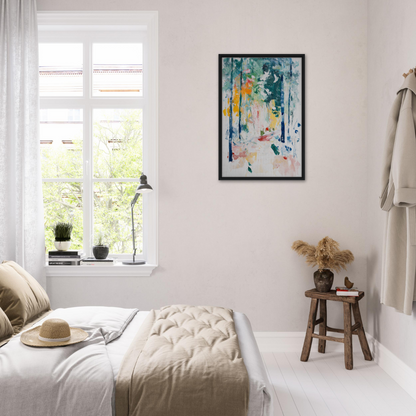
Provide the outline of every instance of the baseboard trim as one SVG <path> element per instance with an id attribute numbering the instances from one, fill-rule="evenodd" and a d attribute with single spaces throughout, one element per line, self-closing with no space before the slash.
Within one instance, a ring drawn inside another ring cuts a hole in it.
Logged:
<path id="1" fill-rule="evenodd" d="M 416 400 L 416 371 L 415 371 L 379 342 L 367 333 L 367 337 L 375 362 L 415 400 Z"/>
<path id="2" fill-rule="evenodd" d="M 254 334 L 259 348 L 261 352 L 296 352 L 301 353 L 305 336 L 305 332 L 255 332 Z M 326 348 L 328 352 L 334 352 L 343 351 L 344 344 L 336 342 L 327 342 L 327 347 Z M 359 348 L 359 343 L 357 337 L 353 337 L 353 349 Z M 336 336 L 340 336 L 340 334 L 327 332 L 330 334 Z M 314 340 L 313 345 L 317 346 L 317 340 Z"/>
<path id="3" fill-rule="evenodd" d="M 416 372 L 368 333 L 367 337 L 375 362 L 394 380 L 416 401 Z M 261 352 L 294 352 L 301 353 L 305 336 L 305 332 L 255 332 L 254 334 L 258 345 Z M 327 352 L 342 352 L 344 345 L 341 343 L 327 342 Z M 354 351 L 359 351 L 360 347 L 358 337 L 353 336 L 353 347 Z M 313 346 L 318 345 L 315 339 Z M 334 334 L 334 336 L 339 336 L 339 334 Z"/>

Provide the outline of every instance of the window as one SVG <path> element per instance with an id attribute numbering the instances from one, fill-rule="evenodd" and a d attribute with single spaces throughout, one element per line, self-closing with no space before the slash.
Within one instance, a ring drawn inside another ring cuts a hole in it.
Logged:
<path id="1" fill-rule="evenodd" d="M 135 12 L 123 13 L 39 13 L 40 142 L 41 146 L 46 249 L 54 249 L 52 225 L 59 221 L 71 222 L 73 226 L 72 247 L 90 254 L 92 246 L 100 234 L 109 245 L 111 254 L 122 259 L 132 254 L 131 216 L 130 204 L 143 171 L 155 191 L 140 197 L 135 207 L 135 220 L 137 257 L 153 264 L 157 264 L 157 156 L 157 15 L 152 12 L 145 13 Z"/>

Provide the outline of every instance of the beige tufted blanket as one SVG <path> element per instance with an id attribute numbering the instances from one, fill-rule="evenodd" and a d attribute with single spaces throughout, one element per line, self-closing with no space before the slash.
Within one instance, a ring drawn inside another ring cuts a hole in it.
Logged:
<path id="1" fill-rule="evenodd" d="M 249 381 L 247 371 L 242 358 L 233 319 L 233 311 L 224 308 L 180 305 L 166 306 L 159 311 L 152 311 L 144 322 L 123 360 L 116 384 L 116 416 L 247 416 L 249 392 Z"/>

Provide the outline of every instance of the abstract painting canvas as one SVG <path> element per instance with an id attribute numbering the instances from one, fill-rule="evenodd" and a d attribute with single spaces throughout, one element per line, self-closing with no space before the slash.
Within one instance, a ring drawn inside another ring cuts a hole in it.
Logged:
<path id="1" fill-rule="evenodd" d="M 219 179 L 252 179 L 301 180 L 305 179 L 304 133 L 305 129 L 304 93 L 305 89 L 304 76 L 305 56 L 301 54 L 295 55 L 233 55 L 219 55 Z"/>

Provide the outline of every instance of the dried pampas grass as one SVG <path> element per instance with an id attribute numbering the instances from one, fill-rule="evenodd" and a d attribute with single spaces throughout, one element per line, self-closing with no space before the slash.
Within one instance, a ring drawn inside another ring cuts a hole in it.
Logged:
<path id="1" fill-rule="evenodd" d="M 327 269 L 334 270 L 339 273 L 343 267 L 346 271 L 346 265 L 354 261 L 354 256 L 350 250 L 339 250 L 339 243 L 328 237 L 326 237 L 319 241 L 316 247 L 300 240 L 295 241 L 292 246 L 292 249 L 300 255 L 305 256 L 307 264 L 313 267 L 318 266 L 320 271 Z"/>

